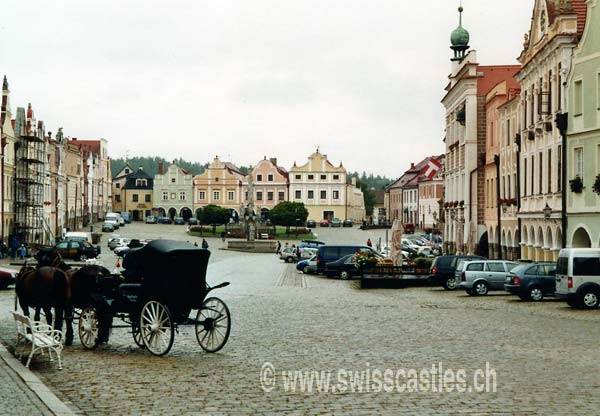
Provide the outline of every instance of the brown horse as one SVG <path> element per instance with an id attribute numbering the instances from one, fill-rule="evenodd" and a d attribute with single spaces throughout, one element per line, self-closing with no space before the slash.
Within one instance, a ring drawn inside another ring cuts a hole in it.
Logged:
<path id="1" fill-rule="evenodd" d="M 63 262 L 59 254 L 55 252 L 50 259 L 39 256 L 38 260 L 41 267 L 35 268 L 25 265 L 18 274 L 15 289 L 20 305 L 25 315 L 29 317 L 29 306 L 36 309 L 34 320 L 39 320 L 40 309 L 44 310 L 48 324 L 52 324 L 51 308 L 54 308 L 55 315 L 54 328 L 62 331 L 63 320 L 67 324 L 65 343 L 71 346 L 73 339 L 73 307 L 83 307 L 91 304 L 91 293 L 96 289 L 100 279 L 110 276 L 110 272 L 106 268 L 96 265 L 87 265 L 75 271 Z"/>

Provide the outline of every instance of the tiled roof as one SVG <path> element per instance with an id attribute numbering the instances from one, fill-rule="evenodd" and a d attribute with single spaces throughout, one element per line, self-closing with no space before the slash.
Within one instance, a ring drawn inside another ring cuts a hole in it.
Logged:
<path id="1" fill-rule="evenodd" d="M 482 73 L 483 76 L 477 79 L 477 92 L 478 96 L 485 96 L 497 85 L 502 81 L 506 80 L 510 83 L 511 78 L 513 80 L 516 73 L 520 70 L 521 66 L 519 65 L 504 65 L 500 66 L 477 66 L 477 72 Z M 511 83 L 508 88 L 515 87 Z"/>
<path id="2" fill-rule="evenodd" d="M 587 6 L 585 0 L 572 0 L 573 9 L 577 17 L 577 32 L 579 36 L 582 36 L 585 27 L 587 14 Z"/>
<path id="3" fill-rule="evenodd" d="M 386 191 L 384 190 L 374 189 L 376 190 L 370 190 L 370 192 L 374 195 L 375 199 L 375 203 L 379 205 L 384 204 L 385 194 Z"/>
<path id="4" fill-rule="evenodd" d="M 69 143 L 77 146 L 83 150 L 86 150 L 93 153 L 99 154 L 100 152 L 100 147 L 101 143 L 100 140 L 88 140 L 70 139 Z"/>
<path id="5" fill-rule="evenodd" d="M 546 7 L 548 11 L 549 24 L 552 25 L 558 15 L 565 14 L 575 14 L 577 17 L 577 33 L 580 37 L 582 35 L 585 27 L 587 12 L 586 0 L 571 0 L 570 3 L 571 9 L 568 2 L 566 5 L 557 7 L 554 0 L 546 0 Z"/>

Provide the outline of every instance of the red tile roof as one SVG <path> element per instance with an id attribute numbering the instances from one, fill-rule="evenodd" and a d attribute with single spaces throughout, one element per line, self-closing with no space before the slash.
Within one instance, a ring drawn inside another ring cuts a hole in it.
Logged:
<path id="1" fill-rule="evenodd" d="M 86 150 L 93 153 L 99 154 L 100 152 L 100 144 L 101 144 L 100 140 L 82 140 L 77 139 L 73 140 L 69 140 L 69 143 L 74 145 L 78 147 L 83 150 Z"/>
<path id="2" fill-rule="evenodd" d="M 514 79 L 515 74 L 521 69 L 520 65 L 504 65 L 500 66 L 477 66 L 477 73 L 483 73 L 482 77 L 478 78 L 477 93 L 478 96 L 484 96 L 488 94 L 490 90 L 503 81 L 506 80 L 509 88 L 519 88 L 519 84 Z"/>
<path id="3" fill-rule="evenodd" d="M 585 0 L 572 0 L 573 9 L 577 17 L 577 32 L 579 36 L 582 36 L 585 27 L 587 14 L 587 6 Z"/>

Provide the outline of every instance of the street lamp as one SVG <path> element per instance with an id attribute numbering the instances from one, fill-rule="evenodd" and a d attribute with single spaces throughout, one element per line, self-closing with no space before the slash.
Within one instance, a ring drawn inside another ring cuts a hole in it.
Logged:
<path id="1" fill-rule="evenodd" d="M 546 205 L 543 210 L 544 218 L 544 219 L 548 219 L 551 217 L 552 209 L 548 204 L 547 202 Z"/>

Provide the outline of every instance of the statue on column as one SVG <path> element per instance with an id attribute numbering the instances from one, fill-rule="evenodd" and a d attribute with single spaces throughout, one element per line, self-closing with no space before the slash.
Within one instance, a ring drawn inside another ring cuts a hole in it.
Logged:
<path id="1" fill-rule="evenodd" d="M 247 234 L 247 241 L 254 241 L 256 234 L 256 219 L 254 203 L 254 189 L 253 174 L 250 172 L 248 182 L 248 203 L 244 210 L 243 216 Z"/>
<path id="2" fill-rule="evenodd" d="M 390 256 L 395 266 L 402 266 L 403 261 L 402 254 L 402 244 L 403 228 L 402 224 L 400 220 L 397 219 L 393 221 L 392 230 L 391 228 L 392 238 L 391 245 Z"/>

